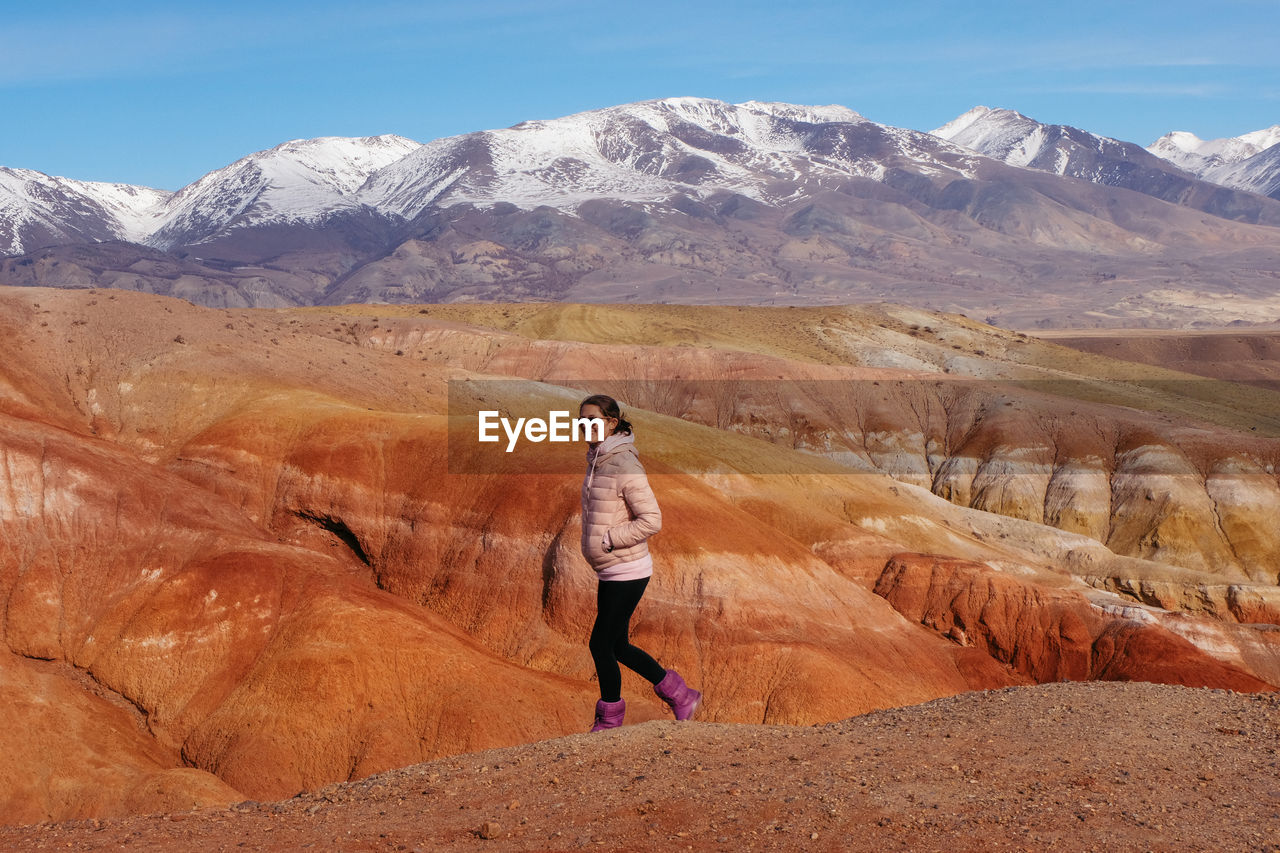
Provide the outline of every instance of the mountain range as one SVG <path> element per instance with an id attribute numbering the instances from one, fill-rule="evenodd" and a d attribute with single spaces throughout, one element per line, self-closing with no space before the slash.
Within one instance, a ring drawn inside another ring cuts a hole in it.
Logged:
<path id="1" fill-rule="evenodd" d="M 974 314 L 1012 325 L 1182 325 L 1280 319 L 1280 304 L 1272 305 L 1280 243 L 1280 168 L 1279 128 L 1206 144 L 1189 134 L 1169 134 L 1148 149 L 1065 126 L 1043 124 L 1014 112 L 977 107 L 930 134 L 878 124 L 846 108 L 672 97 L 421 143 L 398 136 L 296 140 L 250 155 L 173 193 L 148 188 L 76 181 L 20 169 L 0 169 L 0 285 L 109 286 L 168 294 L 213 306 L 523 300 L 821 304 L 888 300 Z"/>
<path id="2" fill-rule="evenodd" d="M 1196 182 L 1196 177 L 1216 187 L 1278 197 L 1280 190 L 1280 148 L 1273 153 L 1271 170 L 1264 167 L 1266 147 L 1280 142 L 1280 126 L 1235 138 L 1204 142 L 1190 133 L 1171 132 L 1147 148 L 1068 126 L 1043 124 L 1014 111 L 979 106 L 931 132 L 935 135 L 1011 165 L 1031 168 L 1101 184 L 1135 190 L 1177 204 L 1188 205 L 1230 218 L 1240 218 L 1247 201 L 1234 193 L 1221 193 Z M 1239 167 L 1230 180 L 1226 166 Z"/>

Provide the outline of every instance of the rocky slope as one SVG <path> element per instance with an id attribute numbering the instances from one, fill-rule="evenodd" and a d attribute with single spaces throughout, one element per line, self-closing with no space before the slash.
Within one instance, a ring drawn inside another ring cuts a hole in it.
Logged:
<path id="1" fill-rule="evenodd" d="M 1177 466 L 1260 451 L 1275 433 L 1274 407 L 1255 390 L 1205 400 L 1183 389 L 1113 384 L 1127 366 L 965 320 L 900 308 L 770 309 L 563 305 L 371 307 L 274 311 L 216 310 L 140 293 L 19 288 L 0 291 L 0 447 L 0 572 L 5 682 L 34 696 L 62 697 L 55 729 L 39 700 L 15 705 L 3 751 L 15 773 L 35 773 L 58 784 L 4 791 L 6 821 L 97 816 L 240 798 L 271 799 L 435 757 L 566 734 L 586 727 L 595 693 L 587 648 L 594 589 L 576 548 L 581 447 L 514 456 L 494 471 L 463 454 L 477 401 L 516 412 L 570 406 L 589 388 L 624 391 L 666 519 L 654 549 L 659 566 L 632 637 L 707 690 L 706 721 L 805 725 L 963 692 L 1078 674 L 1250 690 L 1280 684 L 1280 634 L 1273 622 L 1276 548 L 1258 501 L 1277 485 L 1252 468 L 1215 468 L 1203 483 Z M 1086 446 L 1062 445 L 1064 475 L 1055 473 L 1047 442 L 1004 421 L 1074 412 L 1100 424 L 1146 423 L 1118 452 L 1148 449 L 1107 470 Z M 630 721 L 658 720 L 664 710 L 643 683 L 628 675 Z M 942 381 L 1002 382 L 959 402 Z M 739 379 L 730 403 L 711 394 L 725 375 Z M 89 729 L 54 750 L 29 747 Z M 867 397 L 831 398 L 832 388 L 861 389 Z M 838 441 L 823 413 L 850 426 Z M 1055 481 L 1052 501 L 1035 490 Z"/>
<path id="2" fill-rule="evenodd" d="M 178 848 L 288 850 L 312 847 L 347 850 L 581 850 L 600 845 L 629 851 L 668 847 L 684 850 L 989 850 L 994 848 L 1141 851 L 1275 850 L 1280 843 L 1277 781 L 1280 708 L 1273 697 L 1135 683 L 1066 683 L 974 693 L 809 728 L 659 722 L 440 760 L 268 804 L 254 802 L 157 816 L 0 829 L 0 843 L 13 850 L 59 849 L 92 850 L 118 845 L 145 851 Z"/>

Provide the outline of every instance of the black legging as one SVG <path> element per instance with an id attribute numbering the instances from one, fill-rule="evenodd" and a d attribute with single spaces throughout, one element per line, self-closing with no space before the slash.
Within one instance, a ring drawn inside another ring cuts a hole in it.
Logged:
<path id="1" fill-rule="evenodd" d="M 665 669 L 645 651 L 630 644 L 628 638 L 629 622 L 650 579 L 646 578 L 623 581 L 598 581 L 597 616 L 592 632 L 589 645 L 599 678 L 601 697 L 605 702 L 617 702 L 621 697 L 621 678 L 619 662 L 657 685 L 665 676 Z"/>

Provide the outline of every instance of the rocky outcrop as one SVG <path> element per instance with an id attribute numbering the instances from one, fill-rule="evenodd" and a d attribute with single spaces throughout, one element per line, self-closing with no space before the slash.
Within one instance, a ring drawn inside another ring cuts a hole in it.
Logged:
<path id="1" fill-rule="evenodd" d="M 1252 691 L 1270 689 L 1267 683 L 1240 669 L 1218 661 L 1182 637 L 1148 620 L 1099 611 L 1079 591 L 1051 588 L 1022 581 L 978 563 L 927 555 L 901 554 L 888 561 L 874 589 L 906 617 L 961 645 L 977 647 L 1036 681 L 1079 680 L 1141 680 Z"/>
<path id="2" fill-rule="evenodd" d="M 1196 398 L 1206 390 L 1173 379 L 1165 385 L 1136 383 L 1130 393 L 1155 405 L 1185 410 L 1188 423 L 1165 416 L 1155 421 L 1118 406 L 1101 406 L 1080 398 L 1119 393 L 1073 379 L 1047 384 L 1056 394 L 1018 396 L 1013 383 L 956 379 L 938 381 L 869 379 L 855 382 L 797 381 L 770 399 L 764 394 L 747 407 L 755 421 L 743 417 L 739 428 L 750 435 L 888 475 L 904 483 L 925 488 L 955 504 L 1090 537 L 1117 554 L 1205 573 L 1230 581 L 1274 584 L 1280 577 L 1280 539 L 1270 521 L 1280 510 L 1280 481 L 1276 479 L 1277 439 L 1257 437 L 1257 424 L 1276 430 L 1262 406 L 1233 411 L 1233 399 L 1223 398 L 1218 427 L 1199 419 L 1214 415 Z"/>
<path id="3" fill-rule="evenodd" d="M 1255 584 L 1207 584 L 1113 576 L 1107 577 L 1087 576 L 1083 579 L 1092 586 L 1165 610 L 1207 615 L 1218 620 L 1251 624 L 1280 625 L 1280 589 L 1274 586 Z"/>

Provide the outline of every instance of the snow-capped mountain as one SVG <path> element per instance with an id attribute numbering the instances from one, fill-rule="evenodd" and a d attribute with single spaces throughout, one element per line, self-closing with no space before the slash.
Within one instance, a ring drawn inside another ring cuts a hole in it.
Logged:
<path id="1" fill-rule="evenodd" d="M 417 142 L 396 135 L 360 138 L 329 137 L 291 141 L 247 157 L 208 174 L 176 193 L 131 185 L 77 181 L 22 169 L 0 168 L 0 254 L 17 254 L 47 245 L 123 240 L 165 249 L 201 243 L 237 227 L 271 224 L 315 222 L 340 211 L 362 208 L 358 191 L 372 173 L 421 146 Z"/>
<path id="2" fill-rule="evenodd" d="M 1236 137 L 1204 140 L 1189 132 L 1177 131 L 1165 135 L 1148 147 L 1151 152 L 1206 180 L 1225 186 L 1269 196 L 1280 199 L 1280 128 L 1280 124 Z"/>
<path id="3" fill-rule="evenodd" d="M 47 175 L 31 170 L 0 167 L 0 254 L 17 254 L 40 245 L 92 242 L 111 240 L 142 241 L 153 231 L 162 216 L 165 203 L 172 194 L 165 191 L 121 184 L 87 182 Z"/>
<path id="4" fill-rule="evenodd" d="M 1268 128 L 1248 133 L 1237 137 L 1203 140 L 1191 132 L 1175 131 L 1167 134 L 1148 146 L 1149 151 L 1170 161 L 1195 174 L 1202 174 L 1209 169 L 1226 164 L 1233 164 L 1248 159 L 1280 142 L 1280 124 Z"/>
<path id="5" fill-rule="evenodd" d="M 0 285 L 135 287 L 220 306 L 531 299 L 745 302 L 837 302 L 889 298 L 1038 324 L 1049 310 L 1093 323 L 1109 311 L 1182 311 L 1128 300 L 1144 282 L 1211 282 L 1215 288 L 1274 288 L 1280 202 L 1201 181 L 1137 146 L 1000 110 L 977 109 L 931 134 L 877 124 L 845 108 L 671 97 L 419 143 L 399 137 L 298 140 L 244 158 L 172 194 L 124 188 L 83 188 L 32 173 L 18 182 L 47 189 L 9 193 L 9 224 L 36 223 L 8 244 L 27 251 L 0 261 Z"/>
<path id="6" fill-rule="evenodd" d="M 1280 200 L 1280 144 L 1276 144 L 1244 160 L 1233 163 L 1226 163 L 1209 171 L 1206 175 L 1206 179 L 1227 186 L 1245 190 Z"/>
<path id="7" fill-rule="evenodd" d="M 1197 171 L 1184 165 L 1186 158 L 1201 156 L 1187 153 L 1181 161 L 1171 161 L 1137 145 L 1068 126 L 1044 124 L 1013 111 L 979 106 L 933 131 L 935 135 L 1012 165 L 1035 169 L 1100 184 L 1137 191 L 1170 202 L 1195 208 L 1224 218 L 1259 221 L 1258 202 L 1234 190 L 1256 193 L 1257 188 L 1242 179 L 1233 183 L 1214 170 Z M 1168 136 L 1166 146 L 1175 144 Z"/>
<path id="8" fill-rule="evenodd" d="M 1156 155 L 1193 174 L 1201 175 L 1210 157 L 1201 154 L 1196 150 L 1205 142 L 1193 134 L 1180 131 L 1174 131 L 1162 137 L 1148 147 L 1147 150 Z"/>
<path id="9" fill-rule="evenodd" d="M 660 203 L 679 196 L 701 197 L 713 192 L 731 191 L 770 205 L 785 202 L 822 186 L 837 184 L 855 176 L 879 179 L 886 171 L 882 158 L 888 152 L 962 176 L 972 167 L 966 152 L 937 143 L 922 133 L 886 128 L 840 106 L 812 107 L 754 102 L 734 105 L 698 98 L 673 98 L 598 110 L 547 121 L 528 121 L 503 130 L 484 131 L 432 142 L 375 174 L 361 195 L 371 206 L 412 219 L 428 207 L 464 203 L 486 206 L 502 201 L 525 209 L 543 205 L 571 211 L 586 200 L 604 198 L 633 202 Z"/>
<path id="10" fill-rule="evenodd" d="M 316 221 L 340 211 L 360 208 L 363 203 L 357 192 L 373 173 L 420 147 L 420 143 L 394 134 L 360 138 L 327 137 L 291 141 L 249 156 L 206 175 L 174 195 L 166 205 L 162 226 L 143 240 L 146 244 L 161 248 L 198 244 L 235 227 Z"/>
<path id="11" fill-rule="evenodd" d="M 929 134 L 879 125 L 844 107 L 751 102 L 732 104 L 701 98 L 674 98 L 630 104 L 421 143 L 399 136 L 295 140 L 253 154 L 206 175 L 176 193 L 122 185 L 93 184 L 11 169 L 0 172 L 0 248 L 11 254 L 60 243 L 124 240 L 166 250 L 225 242 L 255 229 L 289 227 L 320 228 L 326 219 L 363 217 L 365 236 L 374 239 L 390 225 L 368 224 L 373 219 L 408 222 L 427 211 L 465 203 L 484 208 L 503 203 L 530 210 L 541 206 L 572 212 L 587 200 L 604 199 L 631 204 L 660 204 L 730 192 L 775 208 L 861 178 L 891 183 L 909 174 L 972 179 L 981 162 L 972 152 L 1013 165 L 1135 190 L 1231 218 L 1257 216 L 1250 206 L 1205 190 L 1141 147 L 1062 125 L 1045 125 L 1013 111 L 977 107 Z M 1203 143 L 1196 149 L 1239 152 L 1267 142 L 1267 130 L 1235 140 L 1235 147 Z M 1254 186 L 1271 174 L 1262 168 L 1231 178 Z"/>
<path id="12" fill-rule="evenodd" d="M 1099 182 L 1100 170 L 1109 159 L 1131 159 L 1137 146 L 1068 126 L 1044 124 L 1011 110 L 978 106 L 933 131 L 934 135 L 1006 163 Z"/>
<path id="13" fill-rule="evenodd" d="M 654 204 L 728 191 L 774 206 L 857 178 L 883 179 L 888 156 L 935 172 L 964 177 L 972 172 L 974 158 L 961 148 L 945 145 L 926 134 L 874 124 L 846 107 L 750 102 L 735 105 L 701 98 L 676 98 L 638 103 L 437 140 L 425 145 L 397 136 L 295 140 L 249 156 L 206 175 L 172 195 L 140 189 L 131 200 L 120 187 L 115 205 L 103 205 L 102 226 L 96 230 L 52 224 L 34 239 L 9 241 L 11 254 L 49 243 L 123 239 L 166 250 L 200 246 L 254 228 L 317 224 L 340 214 L 366 213 L 408 221 L 429 209 L 462 203 L 485 207 L 504 202 L 526 210 L 542 206 L 568 211 L 591 199 Z"/>

